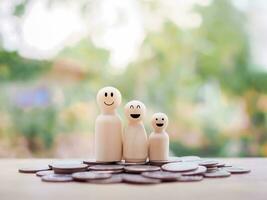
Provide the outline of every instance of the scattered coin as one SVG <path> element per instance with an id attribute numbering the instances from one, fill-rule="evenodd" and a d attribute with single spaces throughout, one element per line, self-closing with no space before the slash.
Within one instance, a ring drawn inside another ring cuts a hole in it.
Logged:
<path id="1" fill-rule="evenodd" d="M 205 160 L 201 160 L 199 163 L 199 165 L 205 166 L 208 167 L 212 167 L 217 165 L 218 163 L 218 161 L 214 160 L 209 160 L 203 159 Z"/>
<path id="2" fill-rule="evenodd" d="M 239 167 L 224 167 L 223 169 L 231 173 L 232 174 L 236 174 L 249 173 L 251 170 Z"/>
<path id="3" fill-rule="evenodd" d="M 116 174 L 112 175 L 110 178 L 102 179 L 92 180 L 88 181 L 91 183 L 98 184 L 109 184 L 120 183 L 124 180 L 123 179 L 121 174 Z"/>
<path id="4" fill-rule="evenodd" d="M 70 174 L 76 172 L 86 171 L 88 167 L 86 164 L 60 164 L 56 165 L 57 164 L 53 165 L 53 169 L 56 174 Z"/>
<path id="5" fill-rule="evenodd" d="M 99 170 L 97 171 L 106 170 L 123 170 L 124 168 L 124 166 L 122 165 L 117 165 L 113 164 L 115 165 L 94 165 L 89 167 L 90 170 Z"/>
<path id="6" fill-rule="evenodd" d="M 119 174 L 124 172 L 124 170 L 98 170 L 100 171 L 97 170 L 92 171 L 95 173 L 104 173 L 115 174 Z"/>
<path id="7" fill-rule="evenodd" d="M 129 174 L 124 174 L 123 177 L 123 181 L 127 183 L 140 184 L 156 184 L 162 182 L 158 179 L 150 178 L 145 177 L 141 175 Z"/>
<path id="8" fill-rule="evenodd" d="M 198 168 L 196 170 L 182 173 L 183 176 L 192 176 L 199 175 L 203 174 L 207 172 L 207 168 L 204 166 L 198 166 Z"/>
<path id="9" fill-rule="evenodd" d="M 154 172 L 144 172 L 143 171 L 142 176 L 149 178 L 160 179 L 162 181 L 177 181 L 177 180 L 181 175 L 182 174 L 169 172 L 163 171 L 156 171 Z"/>
<path id="10" fill-rule="evenodd" d="M 223 167 L 227 164 L 220 162 L 217 164 L 216 163 L 216 167 L 221 168 L 219 167 Z"/>
<path id="11" fill-rule="evenodd" d="M 148 162 L 152 165 L 160 166 L 164 164 L 175 162 L 180 162 L 183 160 L 181 158 L 172 156 L 167 159 L 169 160 L 160 161 L 156 161 L 154 160 Z"/>
<path id="12" fill-rule="evenodd" d="M 63 159 L 59 159 L 61 160 L 57 160 L 50 163 L 48 165 L 52 170 L 54 164 L 55 165 L 68 165 L 73 164 L 71 165 L 76 164 L 74 165 L 78 164 L 76 165 L 81 164 L 82 164 L 82 161 L 78 160 L 73 160 Z"/>
<path id="13" fill-rule="evenodd" d="M 51 174 L 43 176 L 42 177 L 42 181 L 49 182 L 69 182 L 73 181 L 73 177 L 72 179 L 71 175 L 55 174 Z"/>
<path id="14" fill-rule="evenodd" d="M 211 172 L 219 170 L 218 169 L 218 167 L 209 167 L 208 169 L 207 167 L 207 172 Z"/>
<path id="15" fill-rule="evenodd" d="M 124 169 L 126 172 L 135 173 L 139 173 L 152 171 L 156 171 L 160 170 L 160 167 L 156 166 L 146 165 L 135 165 L 131 166 L 125 166 Z"/>
<path id="16" fill-rule="evenodd" d="M 133 162 L 126 162 L 125 160 L 121 160 L 123 161 L 117 162 L 117 164 L 126 166 L 129 165 L 145 165 L 148 163 L 146 162 L 141 162 L 137 163 Z"/>
<path id="17" fill-rule="evenodd" d="M 169 163 L 162 166 L 162 168 L 164 171 L 177 172 L 182 172 L 194 170 L 198 168 L 198 165 L 196 163 L 192 162 L 178 162 L 174 163 Z"/>
<path id="18" fill-rule="evenodd" d="M 103 164 L 114 164 L 117 162 L 106 162 L 96 161 L 96 159 L 86 159 L 88 160 L 84 160 L 83 163 L 86 164 L 90 165 Z"/>
<path id="19" fill-rule="evenodd" d="M 220 169 L 215 171 L 205 173 L 204 176 L 208 178 L 215 178 L 228 177 L 232 174 L 231 173 L 226 171 L 227 170 Z"/>
<path id="20" fill-rule="evenodd" d="M 36 176 L 42 177 L 43 176 L 51 174 L 54 174 L 54 171 L 52 170 L 48 170 L 44 171 L 40 171 L 36 172 Z"/>
<path id="21" fill-rule="evenodd" d="M 72 174 L 72 178 L 77 181 L 86 181 L 99 179 L 103 179 L 110 178 L 111 176 L 111 174 L 105 173 L 107 174 L 102 173 L 86 172 L 77 172 Z"/>
<path id="22" fill-rule="evenodd" d="M 198 156 L 184 156 L 179 158 L 183 161 L 181 162 L 186 162 L 199 161 L 201 158 Z"/>
<path id="23" fill-rule="evenodd" d="M 181 182 L 192 182 L 199 181 L 203 180 L 203 176 L 198 175 L 196 176 L 182 176 L 178 178 L 178 181 Z"/>
<path id="24" fill-rule="evenodd" d="M 28 167 L 20 168 L 18 171 L 21 173 L 35 173 L 39 171 L 45 171 L 50 170 L 49 166 L 47 165 L 43 165 L 45 166 L 36 166 Z"/>

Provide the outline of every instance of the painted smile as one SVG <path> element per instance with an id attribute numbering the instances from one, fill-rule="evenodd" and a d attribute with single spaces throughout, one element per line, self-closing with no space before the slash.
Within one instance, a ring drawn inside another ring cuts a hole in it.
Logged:
<path id="1" fill-rule="evenodd" d="M 155 124 L 159 127 L 161 127 L 165 124 L 161 123 L 157 123 Z"/>
<path id="2" fill-rule="evenodd" d="M 110 106 L 114 104 L 114 100 L 111 104 L 109 104 L 105 102 L 104 103 L 105 105 Z"/>
<path id="3" fill-rule="evenodd" d="M 140 114 L 131 114 L 129 115 L 133 118 L 139 118 L 140 116 Z"/>

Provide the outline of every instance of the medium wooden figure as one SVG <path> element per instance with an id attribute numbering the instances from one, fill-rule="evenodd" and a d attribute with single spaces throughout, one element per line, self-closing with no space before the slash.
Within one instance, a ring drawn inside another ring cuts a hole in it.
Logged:
<path id="1" fill-rule="evenodd" d="M 169 154 L 169 137 L 167 133 L 165 130 L 168 124 L 168 118 L 166 114 L 162 113 L 155 113 L 152 118 L 152 126 L 154 130 L 150 135 L 149 138 L 149 160 L 152 161 L 163 161 L 168 160 Z"/>
<path id="2" fill-rule="evenodd" d="M 105 87 L 98 91 L 97 98 L 97 102 L 101 110 L 101 114 L 97 118 L 95 124 L 95 155 L 96 161 L 107 162 L 111 162 L 120 161 L 122 157 L 122 125 L 121 120 L 116 111 L 116 109 L 121 103 L 121 95 L 118 89 L 111 87 Z"/>
<path id="3" fill-rule="evenodd" d="M 145 115 L 146 109 L 145 105 L 142 102 L 135 100 L 128 102 L 125 107 L 125 114 L 128 120 L 128 125 L 129 126 L 125 127 L 123 138 L 123 156 L 126 162 L 133 162 L 135 163 L 144 162 L 147 160 L 148 152 L 148 141 L 146 131 L 144 127 L 143 121 L 142 121 Z"/>

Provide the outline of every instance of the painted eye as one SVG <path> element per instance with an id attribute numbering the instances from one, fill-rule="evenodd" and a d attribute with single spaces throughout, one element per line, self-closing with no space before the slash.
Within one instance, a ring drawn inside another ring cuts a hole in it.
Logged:
<path id="1" fill-rule="evenodd" d="M 156 122 L 158 119 L 159 118 L 156 118 Z"/>
<path id="2" fill-rule="evenodd" d="M 107 96 L 107 92 L 106 91 L 104 95 L 105 95 L 106 98 Z"/>
<path id="3" fill-rule="evenodd" d="M 161 119 L 164 121 L 164 118 Z"/>
<path id="4" fill-rule="evenodd" d="M 130 109 L 134 109 L 134 106 L 132 105 L 130 105 Z"/>
<path id="5" fill-rule="evenodd" d="M 113 92 L 111 92 L 111 97 L 113 97 Z"/>
<path id="6" fill-rule="evenodd" d="M 136 105 L 138 106 L 136 107 L 140 109 L 141 108 L 140 105 Z"/>

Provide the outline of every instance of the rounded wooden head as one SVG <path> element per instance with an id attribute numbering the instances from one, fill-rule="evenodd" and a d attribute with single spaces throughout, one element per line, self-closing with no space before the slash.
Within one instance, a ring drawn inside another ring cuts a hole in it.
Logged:
<path id="1" fill-rule="evenodd" d="M 166 128 L 168 125 L 168 118 L 166 114 L 162 113 L 156 113 L 152 116 L 152 120 L 151 122 L 153 129 L 154 127 L 155 132 L 161 132 L 166 129 Z"/>
<path id="2" fill-rule="evenodd" d="M 125 114 L 129 121 L 130 122 L 140 121 L 143 120 L 144 117 L 146 112 L 146 108 L 144 104 L 141 101 L 133 100 L 129 102 L 125 105 Z"/>
<path id="3" fill-rule="evenodd" d="M 109 87 L 105 87 L 99 90 L 97 96 L 97 102 L 101 110 L 106 112 L 113 111 L 121 104 L 121 94 L 119 90 L 113 87 L 107 86 Z"/>

